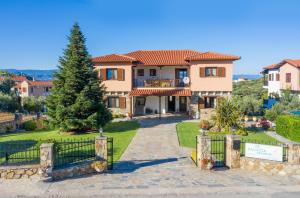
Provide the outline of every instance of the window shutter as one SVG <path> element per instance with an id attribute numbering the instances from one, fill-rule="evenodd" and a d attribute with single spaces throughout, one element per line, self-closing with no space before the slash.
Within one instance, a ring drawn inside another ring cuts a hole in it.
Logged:
<path id="1" fill-rule="evenodd" d="M 200 67 L 200 77 L 205 77 L 205 68 L 204 67 Z"/>
<path id="2" fill-rule="evenodd" d="M 102 78 L 102 80 L 106 80 L 107 79 L 106 76 L 106 69 L 100 69 L 100 78 Z"/>
<path id="3" fill-rule="evenodd" d="M 125 72 L 124 69 L 118 68 L 117 71 L 117 80 L 120 81 L 124 81 L 124 78 L 125 74 L 124 76 Z"/>
<path id="4" fill-rule="evenodd" d="M 225 77 L 226 75 L 225 70 L 226 72 L 225 67 L 218 67 L 217 70 L 217 76 L 220 77 Z"/>
<path id="5" fill-rule="evenodd" d="M 120 109 L 125 109 L 126 107 L 126 97 L 119 97 L 119 105 Z"/>
<path id="6" fill-rule="evenodd" d="M 205 102 L 203 97 L 199 97 L 198 102 L 199 109 L 204 109 L 205 107 Z"/>
<path id="7" fill-rule="evenodd" d="M 276 81 L 280 81 L 280 74 L 276 74 Z"/>

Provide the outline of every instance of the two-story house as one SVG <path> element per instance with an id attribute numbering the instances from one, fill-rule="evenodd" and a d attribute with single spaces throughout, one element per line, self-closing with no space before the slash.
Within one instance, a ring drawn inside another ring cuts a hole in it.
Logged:
<path id="1" fill-rule="evenodd" d="M 35 81 L 24 80 L 24 81 L 17 83 L 15 87 L 16 90 L 22 98 L 25 97 L 33 97 L 48 96 L 53 85 L 52 81 Z"/>
<path id="2" fill-rule="evenodd" d="M 93 58 L 92 60 L 96 70 L 99 72 L 99 78 L 102 78 L 106 91 L 106 101 L 107 105 L 113 112 L 117 113 L 133 115 L 143 115 L 149 113 L 158 113 L 177 112 L 194 114 L 202 109 L 215 107 L 217 98 L 231 94 L 232 88 L 232 79 L 233 61 L 240 59 L 240 56 L 228 55 L 211 52 L 201 52 L 190 50 L 141 50 L 123 54 L 112 54 Z"/>
<path id="3" fill-rule="evenodd" d="M 268 89 L 268 93 L 270 97 L 273 94 L 281 94 L 281 90 L 289 89 L 294 93 L 300 96 L 300 59 L 296 60 L 289 59 L 285 59 L 279 63 L 268 66 L 263 68 L 264 80 L 264 88 Z"/>

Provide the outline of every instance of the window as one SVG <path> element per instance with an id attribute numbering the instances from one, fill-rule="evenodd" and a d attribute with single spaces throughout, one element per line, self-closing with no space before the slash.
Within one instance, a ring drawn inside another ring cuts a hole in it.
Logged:
<path id="1" fill-rule="evenodd" d="M 291 73 L 286 73 L 286 83 L 291 83 Z"/>
<path id="2" fill-rule="evenodd" d="M 106 73 L 107 80 L 116 80 L 117 78 L 117 69 L 108 69 L 107 68 Z"/>
<path id="3" fill-rule="evenodd" d="M 25 93 L 27 92 L 27 90 L 24 86 L 24 88 L 22 88 L 22 92 Z"/>
<path id="4" fill-rule="evenodd" d="M 280 81 L 280 74 L 277 73 L 276 76 L 276 81 Z"/>
<path id="5" fill-rule="evenodd" d="M 117 97 L 108 97 L 108 108 L 119 108 L 119 98 Z"/>
<path id="6" fill-rule="evenodd" d="M 33 91 L 33 87 L 30 87 L 30 92 L 32 95 Z"/>
<path id="7" fill-rule="evenodd" d="M 205 67 L 205 74 L 206 78 L 208 76 L 217 76 L 217 68 L 213 67 L 215 68 L 211 67 L 207 67 L 206 69 Z"/>
<path id="8" fill-rule="evenodd" d="M 156 69 L 150 69 L 150 76 L 156 76 L 157 74 L 156 73 Z"/>
<path id="9" fill-rule="evenodd" d="M 144 76 L 144 69 L 138 69 L 137 71 L 137 75 L 140 76 Z"/>

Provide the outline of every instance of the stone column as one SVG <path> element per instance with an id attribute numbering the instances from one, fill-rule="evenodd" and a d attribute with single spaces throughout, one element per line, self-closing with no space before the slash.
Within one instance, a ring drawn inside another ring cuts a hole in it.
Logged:
<path id="1" fill-rule="evenodd" d="M 290 164 L 300 164 L 300 144 L 295 144 L 291 143 L 293 144 L 288 144 L 288 151 L 287 156 L 289 165 Z"/>
<path id="2" fill-rule="evenodd" d="M 54 143 L 42 143 L 40 147 L 40 163 L 41 167 L 44 167 L 53 168 L 54 164 Z"/>
<path id="3" fill-rule="evenodd" d="M 225 154 L 226 158 L 225 163 L 226 161 L 226 166 L 229 168 L 240 168 L 240 142 L 241 144 L 240 136 L 236 135 L 228 134 L 230 135 L 226 135 L 226 147 Z"/>
<path id="4" fill-rule="evenodd" d="M 197 146 L 196 144 L 197 150 L 197 165 L 201 170 L 205 170 L 209 169 L 207 165 L 207 160 L 211 160 L 211 137 L 207 136 L 198 135 L 197 138 Z"/>
<path id="5" fill-rule="evenodd" d="M 51 180 L 53 168 L 54 166 L 54 143 L 42 143 L 40 147 L 40 164 L 39 173 L 41 177 L 48 180 L 49 179 Z"/>
<path id="6" fill-rule="evenodd" d="M 96 158 L 97 160 L 101 160 L 102 162 L 102 160 L 106 161 L 108 160 L 107 149 L 107 137 L 103 136 L 98 136 L 97 138 L 96 136 L 95 143 L 95 150 Z"/>

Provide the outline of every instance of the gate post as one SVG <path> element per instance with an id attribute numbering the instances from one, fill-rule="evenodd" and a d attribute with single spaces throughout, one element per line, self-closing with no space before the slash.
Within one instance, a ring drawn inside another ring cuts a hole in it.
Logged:
<path id="1" fill-rule="evenodd" d="M 289 144 L 288 145 L 288 151 L 287 160 L 289 164 L 300 164 L 300 144 L 296 144 L 293 143 Z"/>
<path id="2" fill-rule="evenodd" d="M 54 165 L 54 143 L 44 143 L 40 145 L 40 169 L 39 173 L 44 177 L 48 177 L 51 175 Z"/>
<path id="3" fill-rule="evenodd" d="M 95 138 L 95 150 L 96 160 L 101 160 L 106 161 L 108 160 L 107 149 L 107 137 L 103 136 L 99 136 Z"/>
<path id="4" fill-rule="evenodd" d="M 197 138 L 197 145 L 196 143 L 197 150 L 196 148 L 197 152 L 196 154 L 197 166 L 202 170 L 209 170 L 211 167 L 208 166 L 208 163 L 211 159 L 211 137 L 209 136 L 198 135 Z"/>
<path id="5" fill-rule="evenodd" d="M 228 134 L 230 135 L 226 135 L 226 144 L 225 155 L 226 157 L 225 162 L 227 167 L 230 168 L 240 168 L 240 142 L 241 144 L 240 136 L 238 135 Z"/>

